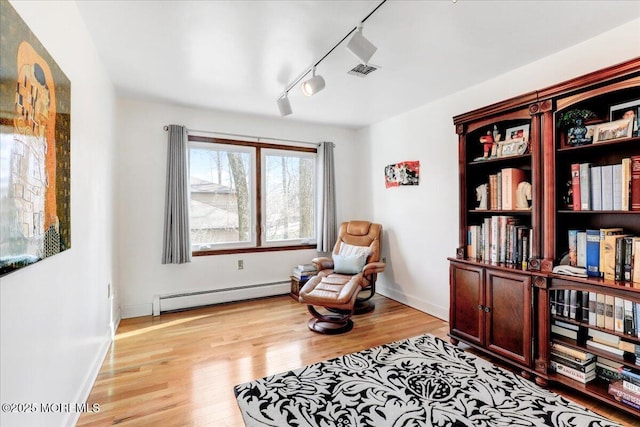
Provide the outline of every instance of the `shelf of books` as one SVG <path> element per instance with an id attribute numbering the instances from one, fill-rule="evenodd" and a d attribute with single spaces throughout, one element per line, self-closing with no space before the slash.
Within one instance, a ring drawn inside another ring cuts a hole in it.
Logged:
<path id="1" fill-rule="evenodd" d="M 550 350 L 550 361 L 551 379 L 596 397 L 606 399 L 617 407 L 640 415 L 640 292 L 608 293 L 600 287 L 564 287 L 570 285 L 566 280 L 558 279 L 549 290 L 551 343 Z"/>
<path id="2" fill-rule="evenodd" d="M 493 215 L 482 219 L 481 225 L 468 225 L 467 242 L 467 258 L 479 262 L 486 262 L 503 265 L 526 270 L 528 260 L 532 250 L 531 233 L 531 227 L 519 218 L 512 215 Z"/>
<path id="3" fill-rule="evenodd" d="M 471 195 L 475 200 L 468 200 L 469 211 L 477 213 L 509 211 L 525 214 L 531 212 L 532 197 L 531 176 L 530 166 L 522 164 L 517 167 L 504 167 L 502 163 L 495 163 L 484 168 L 466 172 L 470 180 L 469 186 L 476 190 Z"/>
<path id="4" fill-rule="evenodd" d="M 525 269 L 532 250 L 531 228 L 532 224 L 532 176 L 531 167 L 532 157 L 529 133 L 531 124 L 529 118 L 516 120 L 490 121 L 470 132 L 466 138 L 466 158 L 470 160 L 466 166 L 465 178 L 467 191 L 466 232 L 466 248 L 465 259 L 481 263 L 497 265 L 507 268 Z"/>
<path id="5" fill-rule="evenodd" d="M 593 234 L 600 229 L 623 229 L 624 234 L 631 236 L 640 233 L 640 154 L 628 155 L 615 160 L 606 161 L 598 166 L 592 162 L 572 163 L 561 163 L 564 176 L 571 176 L 570 180 L 557 179 L 561 182 L 566 182 L 565 188 L 558 188 L 559 199 L 556 203 L 559 207 L 556 218 L 558 231 L 568 230 L 568 234 L 559 234 L 556 240 L 556 253 L 563 253 L 562 249 L 568 247 L 585 252 L 585 236 L 577 243 L 582 246 L 576 247 L 576 241 L 569 241 L 573 236 L 570 231 L 585 233 L 589 228 Z M 640 139 L 636 138 L 636 153 L 640 153 Z"/>

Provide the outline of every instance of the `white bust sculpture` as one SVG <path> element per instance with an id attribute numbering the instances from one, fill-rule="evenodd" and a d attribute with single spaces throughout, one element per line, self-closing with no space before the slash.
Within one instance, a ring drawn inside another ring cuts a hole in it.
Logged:
<path id="1" fill-rule="evenodd" d="M 488 184 L 482 184 L 476 188 L 476 199 L 479 203 L 478 207 L 475 209 L 482 210 L 486 210 L 487 208 L 488 188 Z"/>
<path id="2" fill-rule="evenodd" d="M 526 209 L 530 209 L 529 202 L 532 198 L 531 192 L 532 188 L 531 184 L 525 181 L 519 183 L 516 190 L 516 209 L 520 209 L 524 210 Z"/>

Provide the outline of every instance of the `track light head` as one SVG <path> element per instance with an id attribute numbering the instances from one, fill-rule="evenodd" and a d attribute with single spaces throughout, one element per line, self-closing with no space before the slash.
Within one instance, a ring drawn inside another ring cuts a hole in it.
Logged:
<path id="1" fill-rule="evenodd" d="M 286 93 L 278 99 L 277 103 L 280 113 L 282 117 L 292 114 L 292 110 L 290 102 L 288 99 L 288 92 L 284 92 Z"/>
<path id="2" fill-rule="evenodd" d="M 301 88 L 303 93 L 307 96 L 311 96 L 325 88 L 325 81 L 323 77 L 315 74 L 315 67 L 313 67 L 312 74 L 312 78 L 308 79 L 307 81 L 303 82 Z"/>
<path id="3" fill-rule="evenodd" d="M 362 23 L 357 28 L 357 29 L 348 43 L 346 47 L 355 57 L 364 64 L 367 64 L 370 59 L 377 49 L 372 43 L 363 36 L 362 31 Z"/>

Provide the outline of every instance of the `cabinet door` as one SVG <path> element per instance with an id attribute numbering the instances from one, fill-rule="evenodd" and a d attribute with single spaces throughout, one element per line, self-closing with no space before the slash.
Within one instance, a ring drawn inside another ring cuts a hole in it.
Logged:
<path id="1" fill-rule="evenodd" d="M 530 276 L 495 270 L 486 269 L 486 295 L 485 304 L 487 308 L 485 321 L 486 335 L 486 348 L 496 353 L 527 366 L 531 366 L 532 354 L 532 313 L 531 304 L 532 292 Z"/>
<path id="2" fill-rule="evenodd" d="M 483 305 L 484 295 L 483 268 L 455 263 L 451 263 L 450 268 L 450 330 L 452 334 L 473 343 L 480 345 L 484 344 L 484 316 Z"/>

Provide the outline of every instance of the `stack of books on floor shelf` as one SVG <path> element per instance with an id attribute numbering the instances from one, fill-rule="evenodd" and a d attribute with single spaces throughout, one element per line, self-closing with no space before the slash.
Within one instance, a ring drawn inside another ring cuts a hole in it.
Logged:
<path id="1" fill-rule="evenodd" d="M 550 366 L 555 373 L 585 384 L 597 379 L 605 384 L 610 395 L 616 400 L 640 411 L 640 303 L 601 293 L 564 289 L 550 289 L 551 333 L 552 341 L 550 356 Z"/>
<path id="2" fill-rule="evenodd" d="M 318 273 L 317 270 L 313 264 L 300 264 L 293 269 L 292 275 L 301 282 L 305 282 Z"/>
<path id="3" fill-rule="evenodd" d="M 629 368 L 622 368 L 620 371 L 621 379 L 609 382 L 608 392 L 617 400 L 624 404 L 632 407 L 637 410 L 640 410 L 640 371 L 635 371 Z"/>
<path id="4" fill-rule="evenodd" d="M 550 364 L 553 371 L 560 375 L 562 375 L 584 384 L 596 378 L 596 356 L 590 353 L 556 343 L 553 343 L 551 349 Z"/>

